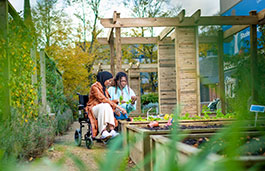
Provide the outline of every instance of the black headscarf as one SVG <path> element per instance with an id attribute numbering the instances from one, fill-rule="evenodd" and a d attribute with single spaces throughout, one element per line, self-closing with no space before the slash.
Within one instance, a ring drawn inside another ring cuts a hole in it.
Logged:
<path id="1" fill-rule="evenodd" d="M 101 86 L 102 84 L 104 96 L 107 96 L 105 94 L 105 90 L 106 88 L 104 84 L 105 81 L 114 77 L 112 75 L 111 73 L 106 71 L 101 71 L 103 72 L 99 72 L 97 75 L 97 81 L 100 82 Z"/>

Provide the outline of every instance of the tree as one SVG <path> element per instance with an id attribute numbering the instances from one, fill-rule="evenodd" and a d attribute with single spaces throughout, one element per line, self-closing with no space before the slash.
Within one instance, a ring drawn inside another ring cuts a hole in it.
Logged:
<path id="1" fill-rule="evenodd" d="M 62 8 L 58 10 L 55 8 L 57 4 L 57 0 L 43 0 L 37 2 L 37 5 L 33 12 L 33 20 L 34 20 L 37 37 L 38 47 L 46 50 L 50 56 L 54 56 L 52 54 L 54 49 L 52 47 L 53 45 L 62 46 L 67 46 L 71 39 L 70 36 L 72 32 L 71 25 L 71 21 Z"/>
<path id="2" fill-rule="evenodd" d="M 93 66 L 98 57 L 97 53 L 97 49 L 95 48 L 97 45 L 96 39 L 98 35 L 102 30 L 97 29 L 97 25 L 99 17 L 99 13 L 100 1 L 102 0 L 67 0 L 65 1 L 68 5 L 75 4 L 79 6 L 80 7 L 81 5 L 81 8 L 76 8 L 76 11 L 75 16 L 79 19 L 80 19 L 83 25 L 82 29 L 79 31 L 83 30 L 83 36 L 80 36 L 80 38 L 83 37 L 83 39 L 79 39 L 79 45 L 80 47 L 83 51 L 88 53 L 88 57 L 93 59 L 89 59 L 90 62 L 85 65 L 88 72 L 89 73 L 88 78 L 91 81 L 93 77 L 92 72 L 91 74 L 92 68 Z M 87 37 L 86 33 L 88 28 L 87 27 L 88 24 L 89 26 L 91 37 L 89 48 L 87 45 Z M 89 13 L 85 13 L 86 6 L 87 4 L 90 9 Z M 86 17 L 87 15 L 91 16 L 90 13 L 93 13 L 94 17 Z M 80 15 L 80 13 L 79 9 L 82 9 L 82 15 Z M 92 20 L 86 19 L 88 18 L 92 18 Z M 80 41 L 82 40 L 83 42 Z"/>

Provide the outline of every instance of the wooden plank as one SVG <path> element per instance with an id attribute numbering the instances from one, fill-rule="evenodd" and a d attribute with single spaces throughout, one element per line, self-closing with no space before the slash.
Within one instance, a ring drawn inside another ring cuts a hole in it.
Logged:
<path id="1" fill-rule="evenodd" d="M 199 61 L 199 38 L 198 27 L 195 27 L 194 30 L 195 34 L 194 38 L 195 44 L 195 54 L 196 68 L 195 66 L 196 72 L 196 76 L 195 78 L 197 83 L 196 88 L 197 103 L 196 104 L 197 115 L 200 116 L 201 116 L 201 108 L 200 99 L 201 101 L 200 93 L 201 95 L 200 90 L 200 78 Z"/>
<path id="2" fill-rule="evenodd" d="M 129 44 L 158 44 L 158 43 L 162 45 L 163 44 L 170 44 L 174 45 L 174 42 L 171 41 L 174 40 L 175 32 L 174 32 L 169 36 L 173 36 L 172 37 L 168 37 L 164 38 L 162 42 L 158 42 L 158 39 L 155 37 L 121 37 L 121 43 L 122 45 Z M 218 37 L 216 36 L 199 36 L 199 43 L 215 43 L 218 41 Z M 107 45 L 109 44 L 108 39 L 103 37 L 99 37 L 98 39 L 97 37 L 98 42 L 103 45 Z M 114 40 L 115 42 L 115 37 Z M 167 47 L 166 45 L 165 47 Z"/>
<path id="3" fill-rule="evenodd" d="M 198 32 L 197 27 L 176 27 L 175 32 L 176 32 L 175 36 L 175 43 L 176 49 L 175 47 L 176 65 L 176 86 L 177 102 L 182 108 L 181 114 L 189 113 L 193 115 L 196 114 L 200 114 L 200 98 L 199 79 L 198 74 L 199 76 L 198 59 Z M 185 73 L 185 75 L 181 73 Z"/>
<path id="4" fill-rule="evenodd" d="M 159 35 L 159 40 L 161 41 L 165 38 L 166 38 L 167 35 L 171 33 L 174 29 L 174 27 L 167 27 L 163 30 L 162 31 Z"/>
<path id="5" fill-rule="evenodd" d="M 218 45 L 218 63 L 219 79 L 219 96 L 221 101 L 221 105 L 222 113 L 226 114 L 226 107 L 225 92 L 224 75 L 224 64 L 223 55 L 224 57 L 223 48 L 223 36 L 224 38 L 223 33 L 221 29 L 220 31 L 218 31 L 219 38 Z"/>
<path id="6" fill-rule="evenodd" d="M 259 74 L 257 69 L 258 64 L 257 47 L 257 25 L 250 25 L 250 61 L 251 79 L 251 88 L 252 102 L 257 103 L 258 101 L 258 92 L 259 80 L 258 76 Z M 251 11 L 250 14 L 254 16 L 257 15 L 255 11 Z"/>
<path id="7" fill-rule="evenodd" d="M 117 16 L 121 14 L 119 14 L 115 11 L 113 13 L 113 24 L 115 24 L 117 20 L 118 17 Z"/>
<path id="8" fill-rule="evenodd" d="M 186 17 L 185 16 L 184 21 L 180 22 L 178 17 L 172 18 L 121 18 L 117 18 L 117 22 L 113 25 L 113 19 L 109 18 L 106 18 L 100 19 L 101 24 L 106 28 L 116 27 L 120 27 L 124 28 L 129 27 L 170 27 L 189 26 L 210 25 L 243 25 L 254 24 L 258 24 L 258 17 L 256 16 L 201 16 L 198 21 L 193 18 L 194 17 Z M 197 21 L 197 23 L 193 22 Z"/>
<path id="9" fill-rule="evenodd" d="M 120 27 L 116 27 L 115 29 L 115 33 L 116 39 L 115 38 L 116 50 L 116 72 L 118 72 L 122 71 L 122 58 L 121 60 L 122 56 L 121 41 L 121 29 Z M 119 19 L 120 17 L 120 13 L 117 13 L 116 18 Z"/>
<path id="10" fill-rule="evenodd" d="M 114 28 L 110 28 L 108 33 L 106 41 L 107 41 L 107 45 L 110 40 L 111 36 L 113 36 L 113 32 Z"/>
<path id="11" fill-rule="evenodd" d="M 191 17 L 193 18 L 193 19 L 195 23 L 198 23 L 199 20 L 201 15 L 201 9 L 198 9 L 194 14 L 193 13 Z"/>
<path id="12" fill-rule="evenodd" d="M 129 44 L 156 44 L 157 42 L 157 38 L 155 37 L 121 37 L 121 43 L 122 45 Z M 98 42 L 101 44 L 105 45 L 109 44 L 107 38 L 106 38 L 100 37 L 102 38 L 97 38 Z M 114 40 L 115 42 L 115 37 Z"/>
<path id="13" fill-rule="evenodd" d="M 110 66 L 110 70 L 113 75 L 115 75 L 115 59 L 114 61 L 115 55 L 115 50 L 114 43 L 113 32 L 111 32 L 109 44 L 110 46 L 110 61 L 111 65 Z"/>
<path id="14" fill-rule="evenodd" d="M 238 32 L 239 32 L 247 28 L 248 27 L 250 26 L 248 25 L 237 25 L 233 26 L 229 29 L 224 32 L 224 34 L 223 38 L 226 39 L 235 34 Z"/>
<path id="15" fill-rule="evenodd" d="M 235 34 L 238 32 L 239 32 L 247 28 L 248 27 L 250 26 L 248 25 L 244 25 L 240 26 L 242 25 L 238 26 L 237 25 L 233 26 L 229 29 L 225 31 L 224 32 L 224 39 L 226 39 Z M 258 20 L 258 24 L 264 24 L 265 10 L 265 9 L 264 9 L 260 11 L 257 15 Z"/>
<path id="16" fill-rule="evenodd" d="M 185 9 L 183 9 L 178 15 L 177 17 L 179 18 L 179 22 L 182 23 L 185 17 Z"/>
<path id="17" fill-rule="evenodd" d="M 159 109 L 159 113 L 172 113 L 175 105 L 176 105 L 176 95 L 175 91 L 176 83 L 175 77 L 176 79 L 175 64 L 175 57 L 174 52 L 175 54 L 174 46 L 175 48 L 174 44 L 164 44 L 164 42 L 159 41 L 158 46 L 158 62 L 159 60 L 158 69 L 158 81 L 159 103 L 160 107 Z M 161 106 L 169 105 L 170 103 L 171 107 L 163 107 Z"/>

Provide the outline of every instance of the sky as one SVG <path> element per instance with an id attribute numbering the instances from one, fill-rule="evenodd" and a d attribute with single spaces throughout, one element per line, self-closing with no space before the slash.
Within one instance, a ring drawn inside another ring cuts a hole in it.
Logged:
<path id="1" fill-rule="evenodd" d="M 203 16 L 206 15 L 211 15 L 216 14 L 219 10 L 220 7 L 219 0 L 171 0 L 171 3 L 176 5 L 180 4 L 186 11 L 186 15 L 188 16 L 190 15 L 198 9 L 200 8 Z M 122 4 L 118 5 L 113 3 L 112 4 L 108 3 L 112 0 L 102 0 L 102 4 L 108 4 L 109 9 L 108 10 L 104 12 L 106 18 L 112 17 L 113 11 L 115 10 L 119 12 L 121 12 L 121 17 L 125 17 L 128 15 L 126 13 L 125 16 L 122 14 L 129 12 L 124 9 Z M 19 11 L 23 10 L 24 2 L 23 0 L 9 0 L 9 1 L 14 7 L 17 11 Z M 34 6 L 35 5 L 37 0 L 30 0 L 32 6 Z"/>
<path id="2" fill-rule="evenodd" d="M 186 13 L 186 16 L 189 16 L 199 9 L 201 9 L 201 16 L 210 16 L 216 14 L 220 11 L 220 0 L 171 0 L 171 4 L 177 5 L 181 5 L 182 9 L 185 9 Z M 116 3 L 119 1 L 115 0 L 116 1 L 110 0 L 101 0 L 101 16 L 104 18 L 112 18 L 113 14 L 113 10 L 121 13 L 121 18 L 131 17 L 130 16 L 129 11 L 124 7 L 122 3 Z M 9 0 L 9 1 L 18 12 L 23 10 L 24 2 L 24 0 Z M 73 16 L 73 11 L 70 7 L 65 11 L 69 14 Z M 36 0 L 30 0 L 31 6 L 32 7 L 36 6 Z M 104 31 L 100 36 L 104 36 L 104 38 L 107 34 L 108 30 Z M 155 29 L 155 32 L 160 32 L 163 28 L 157 28 L 157 31 Z M 74 17 L 73 18 L 75 23 L 76 18 Z M 63 0 L 58 0 L 61 1 Z"/>

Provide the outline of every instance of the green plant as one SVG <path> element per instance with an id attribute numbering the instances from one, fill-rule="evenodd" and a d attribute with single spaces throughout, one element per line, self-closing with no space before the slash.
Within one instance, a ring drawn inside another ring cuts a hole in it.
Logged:
<path id="1" fill-rule="evenodd" d="M 156 93 L 148 93 L 150 94 L 145 94 L 141 96 L 141 101 L 142 105 L 145 105 L 150 103 L 154 103 L 158 102 L 158 94 Z"/>

